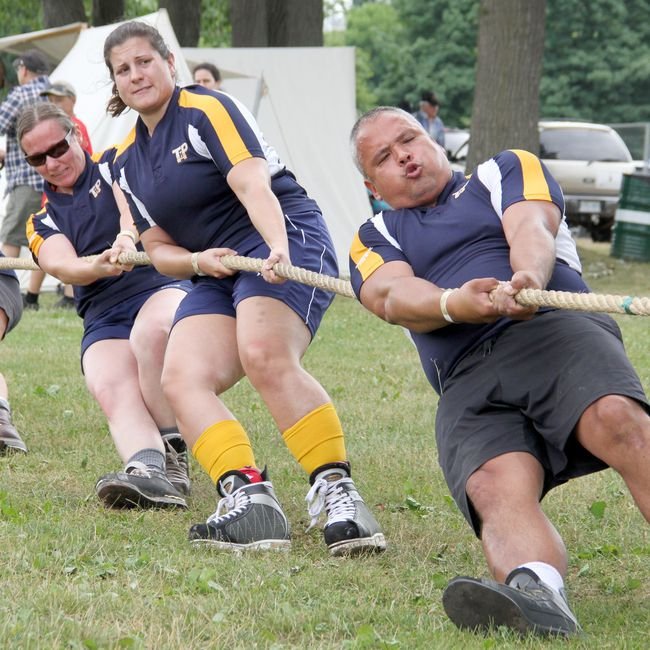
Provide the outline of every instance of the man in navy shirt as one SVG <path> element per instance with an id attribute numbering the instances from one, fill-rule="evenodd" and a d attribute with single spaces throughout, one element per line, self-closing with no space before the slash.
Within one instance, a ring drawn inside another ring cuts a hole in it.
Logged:
<path id="1" fill-rule="evenodd" d="M 523 288 L 588 292 L 580 273 L 580 263 L 563 216 L 563 198 L 559 187 L 539 159 L 524 150 L 504 151 L 479 166 L 469 178 L 452 172 L 442 147 L 431 139 L 414 117 L 398 108 L 379 107 L 358 119 L 351 136 L 357 163 L 371 192 L 394 207 L 364 222 L 351 246 L 350 267 L 353 288 L 364 306 L 386 321 L 409 329 L 428 380 L 440 396 L 436 418 L 436 437 L 440 464 L 455 501 L 478 536 L 494 581 L 461 577 L 451 580 L 442 597 L 445 610 L 457 627 L 472 629 L 504 625 L 523 633 L 572 635 L 581 630 L 566 601 L 563 578 L 568 562 L 563 541 L 540 507 L 541 498 L 552 488 L 572 478 L 610 467 L 620 473 L 645 518 L 650 521 L 650 420 L 648 402 L 638 378 L 626 356 L 616 323 L 606 315 L 544 310 L 518 305 L 514 295 Z"/>

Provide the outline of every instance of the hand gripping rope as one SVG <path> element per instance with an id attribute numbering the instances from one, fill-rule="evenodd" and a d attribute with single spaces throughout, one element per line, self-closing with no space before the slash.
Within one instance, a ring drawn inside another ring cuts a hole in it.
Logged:
<path id="1" fill-rule="evenodd" d="M 650 298 L 629 296 L 588 293 L 576 293 L 548 290 L 522 289 L 513 297 L 518 303 L 525 306 L 550 307 L 576 311 L 614 313 L 646 316 L 650 315 Z M 351 284 L 347 281 L 329 276 L 291 265 L 278 263 L 274 265 L 273 270 L 279 276 L 346 297 L 355 298 Z M 232 255 L 225 255 L 220 258 L 222 265 L 232 270 L 255 272 L 261 272 L 265 260 Z M 35 270 L 40 268 L 29 258 L 18 258 L 0 257 L 0 269 Z M 122 252 L 117 259 L 121 264 L 146 265 L 151 263 L 145 252 Z M 81 258 L 91 262 L 95 256 L 89 256 Z"/>

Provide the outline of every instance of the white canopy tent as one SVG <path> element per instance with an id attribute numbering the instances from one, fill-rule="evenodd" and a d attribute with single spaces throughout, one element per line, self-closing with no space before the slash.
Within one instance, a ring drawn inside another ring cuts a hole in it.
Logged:
<path id="1" fill-rule="evenodd" d="M 166 10 L 162 9 L 139 19 L 156 26 L 175 55 L 178 81 L 182 86 L 192 81 L 190 69 L 199 62 L 209 61 L 218 66 L 225 80 L 223 89 L 238 98 L 255 113 L 264 135 L 310 194 L 320 204 L 331 231 L 339 260 L 341 274 L 347 274 L 348 249 L 357 226 L 371 214 L 361 176 L 353 165 L 347 144 L 349 132 L 355 119 L 355 80 L 353 48 L 250 48 L 180 49 Z M 76 114 L 87 126 L 94 149 L 100 150 L 123 140 L 137 117 L 130 110 L 115 119 L 105 113 L 112 85 L 103 60 L 103 42 L 116 25 L 99 27 L 83 29 L 50 75 L 52 81 L 66 80 L 74 86 L 77 93 Z M 21 52 L 37 44 L 28 37 L 35 36 L 42 50 L 53 56 L 42 31 L 19 36 Z M 16 52 L 17 42 L 0 39 L 0 49 Z M 51 38 L 61 40 L 57 30 L 44 30 Z M 60 32 L 71 30 L 67 25 Z"/>
<path id="2" fill-rule="evenodd" d="M 81 22 L 77 22 L 61 27 L 46 29 L 28 33 L 9 36 L 0 38 L 0 51 L 4 51 L 19 55 L 30 49 L 37 49 L 51 62 L 56 64 L 67 54 L 76 41 L 80 32 L 86 28 L 88 24 Z"/>

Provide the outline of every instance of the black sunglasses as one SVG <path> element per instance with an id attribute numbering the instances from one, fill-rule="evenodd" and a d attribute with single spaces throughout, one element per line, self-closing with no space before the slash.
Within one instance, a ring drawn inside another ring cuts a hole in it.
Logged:
<path id="1" fill-rule="evenodd" d="M 70 137 L 73 133 L 71 129 L 62 140 L 56 143 L 45 152 L 29 155 L 25 155 L 25 160 L 30 166 L 37 167 L 45 164 L 47 157 L 58 159 L 69 151 L 71 141 Z"/>

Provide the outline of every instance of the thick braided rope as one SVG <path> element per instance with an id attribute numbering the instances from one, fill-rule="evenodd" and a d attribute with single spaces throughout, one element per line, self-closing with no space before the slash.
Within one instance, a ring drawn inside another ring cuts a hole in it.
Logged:
<path id="1" fill-rule="evenodd" d="M 290 265 L 278 263 L 274 265 L 273 270 L 279 276 L 314 287 L 319 288 L 351 298 L 355 297 L 351 284 L 344 280 Z M 247 271 L 261 272 L 265 260 L 257 258 L 249 258 L 241 256 L 224 255 L 221 259 L 221 263 L 229 269 Z"/>
<path id="2" fill-rule="evenodd" d="M 578 311 L 615 313 L 635 315 L 650 315 L 650 298 L 629 296 L 588 293 L 576 293 L 548 290 L 522 289 L 515 295 L 515 300 L 522 305 L 542 307 L 546 306 Z"/>
<path id="3" fill-rule="evenodd" d="M 515 299 L 518 303 L 526 306 L 549 307 L 578 311 L 616 313 L 634 315 L 650 315 L 650 298 L 589 293 L 574 293 L 548 290 L 522 289 L 516 294 Z M 286 264 L 276 264 L 273 269 L 279 276 L 350 298 L 355 297 L 351 284 L 347 281 Z M 231 270 L 261 272 L 265 260 L 240 256 L 226 255 L 221 258 L 222 264 Z M 0 257 L 0 269 L 34 270 L 40 268 L 29 258 L 18 258 Z M 147 265 L 151 262 L 145 252 L 123 252 L 118 257 L 120 264 Z M 81 259 L 91 261 L 97 256 L 88 256 Z"/>

